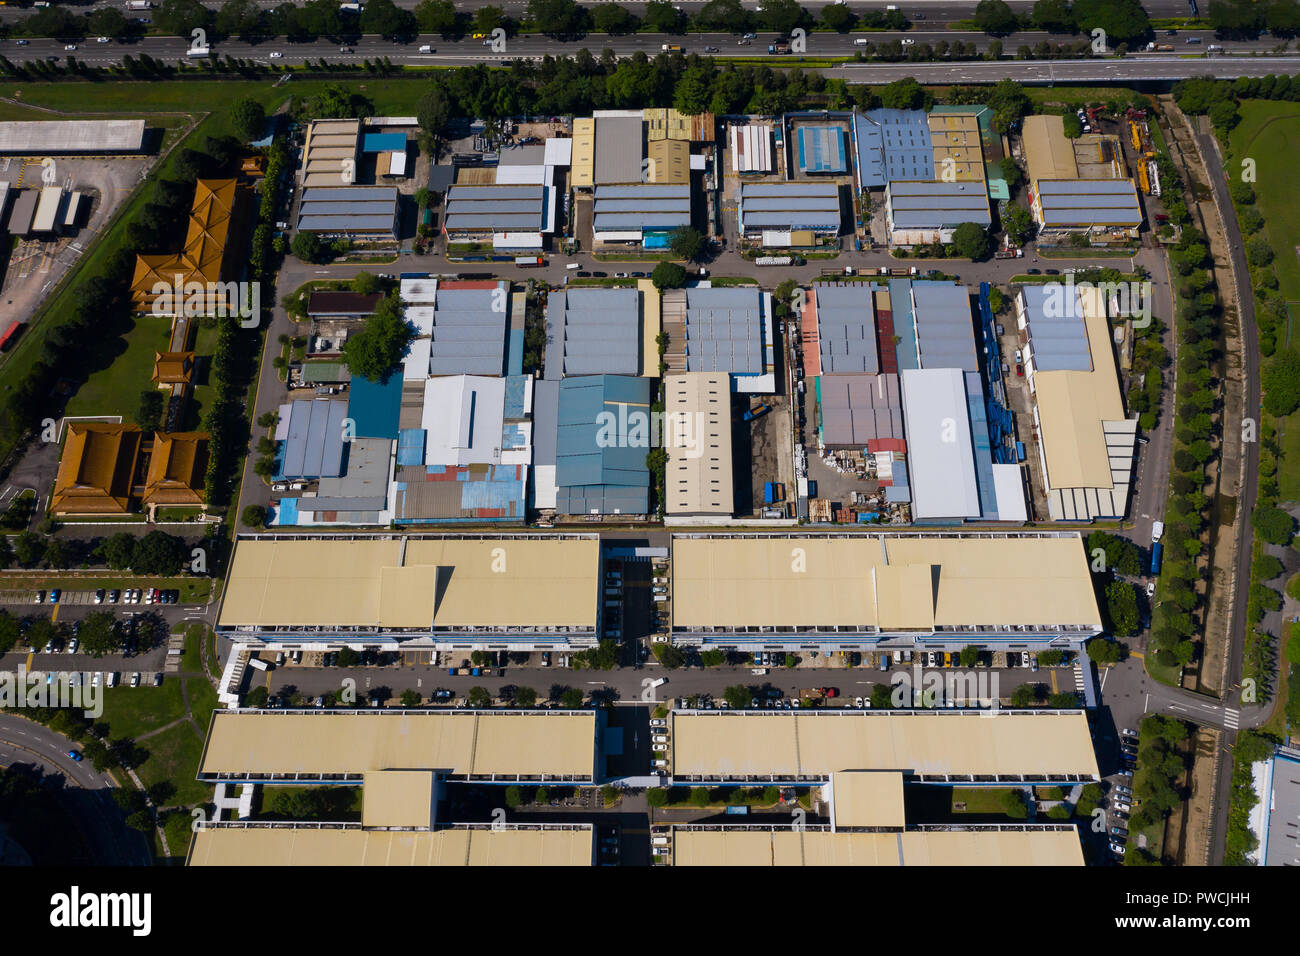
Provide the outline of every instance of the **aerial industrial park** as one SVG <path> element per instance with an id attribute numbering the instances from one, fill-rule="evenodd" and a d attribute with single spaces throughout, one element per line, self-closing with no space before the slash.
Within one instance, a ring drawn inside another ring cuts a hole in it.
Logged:
<path id="1" fill-rule="evenodd" d="M 1156 867 L 1212 867 L 1229 878 L 1300 863 L 1300 558 L 1293 542 L 1300 518 L 1300 233 L 1287 165 L 1300 147 L 1300 6 L 1150 0 L 879 4 L 764 1 L 479 4 L 434 0 L 305 5 L 139 1 L 0 7 L 0 787 L 0 862 L 94 873 L 127 866 L 185 871 L 151 889 L 163 901 L 217 867 L 554 866 L 671 871 L 681 867 L 1066 867 L 1117 891 Z M 1251 925 L 1225 908 L 1212 926 Z"/>

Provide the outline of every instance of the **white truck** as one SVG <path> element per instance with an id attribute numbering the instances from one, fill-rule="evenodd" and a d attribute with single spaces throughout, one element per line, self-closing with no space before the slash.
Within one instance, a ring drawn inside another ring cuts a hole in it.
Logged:
<path id="1" fill-rule="evenodd" d="M 126 9 L 133 11 L 146 11 L 152 9 L 154 5 L 150 0 L 127 0 Z"/>
<path id="2" fill-rule="evenodd" d="M 248 665 L 260 671 L 269 671 L 269 664 L 259 658 L 249 658 Z"/>

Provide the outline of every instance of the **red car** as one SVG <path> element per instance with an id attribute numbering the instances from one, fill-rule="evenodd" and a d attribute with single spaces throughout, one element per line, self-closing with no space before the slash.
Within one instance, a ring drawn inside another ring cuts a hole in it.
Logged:
<path id="1" fill-rule="evenodd" d="M 1016 375 L 1019 377 L 1023 377 L 1024 373 L 1023 364 L 1017 362 L 1016 367 Z"/>
<path id="2" fill-rule="evenodd" d="M 823 695 L 829 699 L 837 697 L 839 692 L 837 688 L 833 687 L 823 688 Z"/>

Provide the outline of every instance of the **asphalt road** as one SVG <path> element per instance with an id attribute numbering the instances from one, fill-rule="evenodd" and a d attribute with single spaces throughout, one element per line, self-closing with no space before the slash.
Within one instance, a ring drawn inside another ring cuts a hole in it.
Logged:
<path id="1" fill-rule="evenodd" d="M 111 776 L 96 771 L 88 761 L 75 762 L 66 755 L 69 750 L 80 749 L 67 738 L 41 725 L 16 716 L 0 714 L 0 765 L 34 764 L 66 779 L 69 790 L 64 791 L 69 809 L 77 814 L 92 855 L 97 865 L 150 865 L 153 860 L 142 836 L 126 828 L 109 792 L 117 785 Z"/>
<path id="2" fill-rule="evenodd" d="M 907 0 L 899 5 L 907 17 L 917 23 L 944 23 L 971 18 L 976 2 L 959 3 L 952 0 Z M 528 0 L 455 0 L 460 11 L 470 12 L 485 6 L 497 6 L 513 19 L 520 19 L 526 12 Z M 1169 17 L 1188 16 L 1190 8 L 1186 0 L 1145 0 L 1143 7 L 1151 17 Z M 121 3 L 116 0 L 100 0 L 91 4 L 77 5 L 79 13 L 112 7 L 121 9 Z M 15 7 L 0 10 L 0 21 L 21 19 L 34 11 Z M 1018 14 L 1027 15 L 1032 11 L 1034 0 L 1009 0 L 1009 4 Z M 646 4 L 637 0 L 614 0 L 638 16 L 644 14 Z M 831 0 L 806 0 L 801 5 L 818 16 L 823 8 L 831 4 Z M 676 5 L 692 14 L 708 0 L 676 0 Z M 283 0 L 254 0 L 260 8 L 269 10 L 279 5 Z M 417 6 L 419 0 L 393 0 L 398 7 L 412 9 Z M 218 9 L 225 0 L 201 0 L 205 6 Z M 755 10 L 759 7 L 759 0 L 741 0 L 745 8 Z M 580 0 L 584 6 L 595 7 L 598 3 Z"/>
<path id="3" fill-rule="evenodd" d="M 734 33 L 673 36 L 645 34 L 623 37 L 592 35 L 582 40 L 564 43 L 538 35 L 508 39 L 505 52 L 495 52 L 480 39 L 446 40 L 429 34 L 404 43 L 369 35 L 350 41 L 344 54 L 340 43 L 326 38 L 301 44 L 275 39 L 250 42 L 233 38 L 210 44 L 213 55 L 249 59 L 266 64 L 298 64 L 307 59 L 358 64 L 367 59 L 386 57 L 400 64 L 449 66 L 500 63 L 519 58 L 538 59 L 546 55 L 574 54 L 584 47 L 597 54 L 609 48 L 616 56 L 657 55 L 665 43 L 681 46 L 687 53 L 703 53 L 712 46 L 720 57 L 763 57 L 775 34 L 762 34 L 749 46 L 740 46 Z M 913 76 L 923 82 L 992 81 L 1009 75 L 1023 82 L 1171 80 L 1207 72 L 1228 78 L 1289 70 L 1300 64 L 1300 58 L 1267 55 L 1276 41 L 1219 41 L 1228 52 L 1252 55 L 1209 57 L 1205 52 L 1212 34 L 1202 32 L 1202 46 L 1185 46 L 1184 37 L 1170 38 L 1179 47 L 1174 52 L 1134 54 L 1121 60 L 1110 58 L 1051 61 L 991 61 L 849 64 L 826 71 L 863 82 L 885 82 Z M 0 43 L 0 51 L 15 62 L 72 56 L 93 67 L 117 64 L 125 54 L 171 60 L 187 59 L 190 40 L 177 37 L 149 37 L 136 41 L 99 43 L 91 39 L 73 44 L 51 39 L 33 39 L 21 47 L 14 39 Z M 985 50 L 992 39 L 978 34 L 918 31 L 905 34 L 874 33 L 857 35 L 877 43 L 907 37 L 919 43 L 962 40 Z M 855 54 L 854 35 L 813 33 L 808 38 L 807 56 L 844 57 Z M 1048 39 L 1066 40 L 1041 33 L 1024 33 L 1003 40 L 1004 51 Z M 793 63 L 792 57 L 770 56 L 772 64 Z M 425 44 L 433 49 L 429 54 L 418 52 Z"/>

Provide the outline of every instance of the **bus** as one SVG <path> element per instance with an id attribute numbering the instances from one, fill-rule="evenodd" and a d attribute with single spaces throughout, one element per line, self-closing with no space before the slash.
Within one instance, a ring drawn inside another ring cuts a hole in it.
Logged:
<path id="1" fill-rule="evenodd" d="M 23 328 L 23 323 L 16 321 L 11 322 L 0 338 L 0 352 L 7 351 L 16 341 L 20 335 Z"/>

